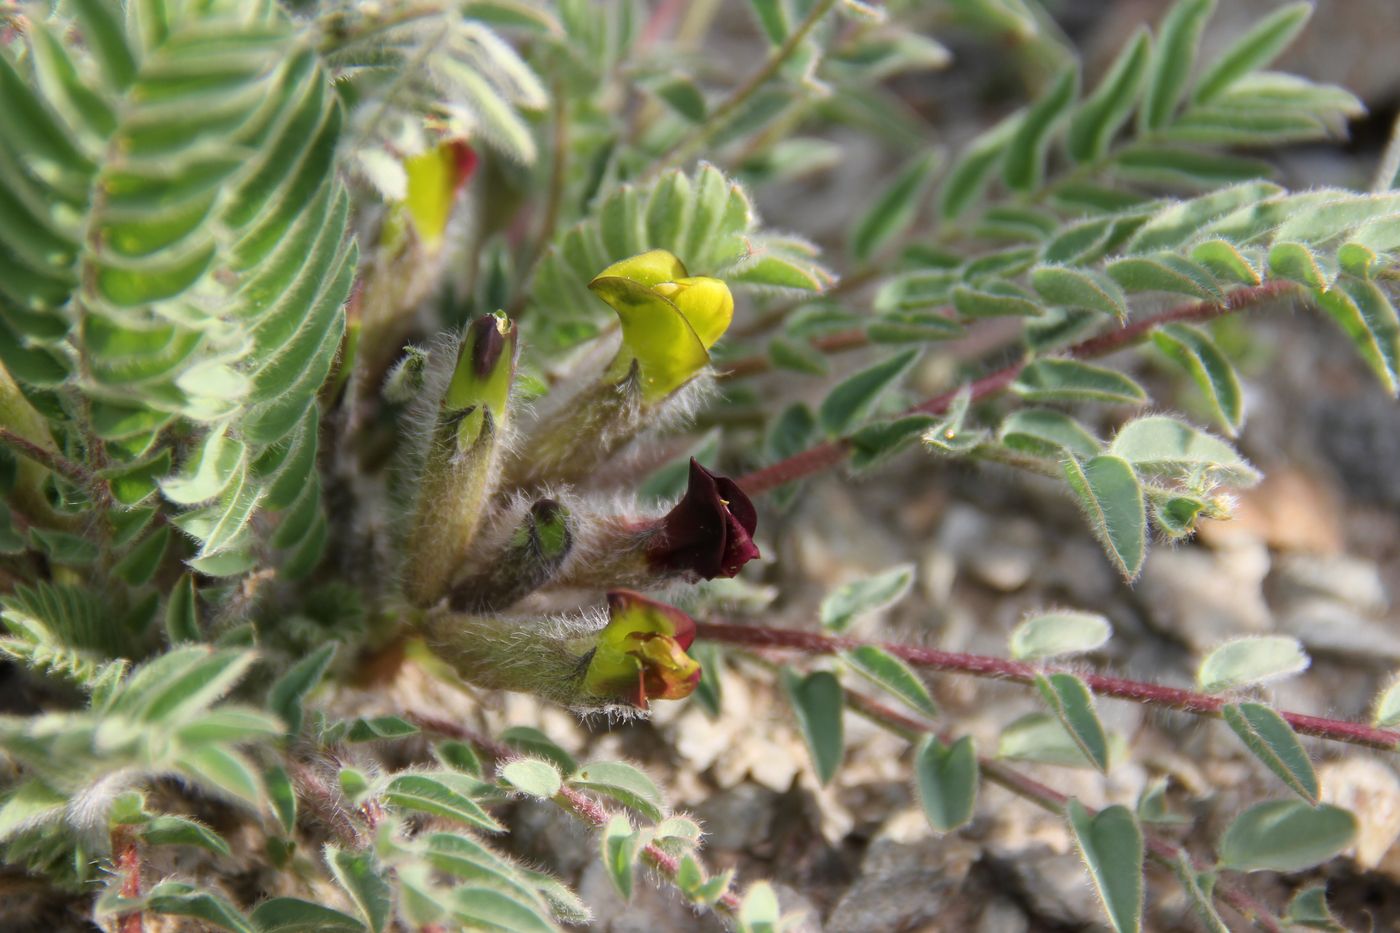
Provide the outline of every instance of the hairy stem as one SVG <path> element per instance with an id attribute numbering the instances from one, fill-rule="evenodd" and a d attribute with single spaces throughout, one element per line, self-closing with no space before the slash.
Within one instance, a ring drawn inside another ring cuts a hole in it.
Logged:
<path id="1" fill-rule="evenodd" d="M 698 638 L 753 647 L 795 651 L 806 654 L 834 654 L 873 643 L 807 631 L 697 621 Z M 951 673 L 1004 680 L 1030 685 L 1043 669 L 1035 665 L 997 657 L 880 642 L 879 647 L 914 666 Z M 1079 673 L 1080 677 L 1095 694 L 1203 716 L 1218 717 L 1229 699 L 1189 690 L 1101 674 Z M 1299 733 L 1324 739 L 1390 751 L 1400 748 L 1400 732 L 1352 722 L 1283 711 L 1279 714 Z"/>
<path id="2" fill-rule="evenodd" d="M 1208 320 L 1249 308 L 1270 299 L 1297 292 L 1299 288 L 1294 282 L 1270 281 L 1263 284 L 1234 290 L 1224 302 L 1205 301 L 1181 306 L 1134 321 L 1071 346 L 1062 354 L 1066 357 L 1080 359 L 1102 356 L 1124 348 L 1139 341 L 1161 326 L 1172 323 Z M 758 495 L 830 468 L 842 462 L 850 451 L 850 443 L 843 438 L 823 443 L 740 478 L 737 483 L 750 495 Z M 975 402 L 1004 390 L 1013 383 L 1028 361 L 1022 359 L 971 383 L 971 401 Z M 908 409 L 905 414 L 942 414 L 962 390 L 956 389 L 936 396 Z"/>
<path id="3" fill-rule="evenodd" d="M 978 766 L 982 776 L 1016 795 L 1052 813 L 1062 816 L 1070 797 L 995 759 L 979 755 Z M 845 697 L 850 707 L 876 723 L 889 727 L 911 740 L 934 730 L 928 725 L 905 715 L 865 695 L 845 689 Z M 1218 880 L 1213 890 L 1215 896 L 1255 922 L 1269 933 L 1281 933 L 1281 927 L 1272 913 L 1251 895 L 1234 885 Z M 1155 860 L 1170 867 L 1178 864 L 1182 859 L 1199 868 L 1183 847 L 1144 832 L 1144 843 L 1147 854 Z"/>
<path id="4" fill-rule="evenodd" d="M 122 826 L 112 833 L 113 857 L 116 872 L 122 876 L 120 894 L 123 899 L 134 900 L 142 896 L 141 860 L 139 847 L 135 831 L 130 827 Z M 136 910 L 121 915 L 117 918 L 116 929 L 121 933 L 144 933 L 144 911 Z"/>
<path id="5" fill-rule="evenodd" d="M 406 718 L 426 731 L 430 731 L 472 744 L 501 764 L 520 756 L 516 750 L 455 723 L 438 717 L 409 713 Z M 555 798 L 562 808 L 595 827 L 605 827 L 613 814 L 592 798 L 564 784 Z M 644 857 L 669 881 L 674 883 L 680 868 L 680 861 L 654 844 L 648 844 L 643 850 Z M 736 913 L 740 906 L 739 898 L 732 893 L 725 893 L 715 906 L 726 913 Z"/>
<path id="6" fill-rule="evenodd" d="M 836 0 L 818 0 L 780 46 L 772 52 L 763 65 L 714 108 L 706 120 L 654 162 L 648 171 L 647 176 L 655 176 L 665 169 L 683 162 L 713 137 L 753 96 L 765 84 L 774 77 L 782 66 L 798 49 L 818 23 L 835 5 Z"/>

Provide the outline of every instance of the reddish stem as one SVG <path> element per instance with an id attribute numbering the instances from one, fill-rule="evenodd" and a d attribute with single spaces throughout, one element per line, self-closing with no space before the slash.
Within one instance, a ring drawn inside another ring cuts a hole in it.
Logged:
<path id="1" fill-rule="evenodd" d="M 123 876 L 119 894 L 124 899 L 135 900 L 142 896 L 141 862 L 137 836 L 130 827 L 122 826 L 115 830 L 112 835 L 114 861 L 117 872 Z M 116 927 L 118 933 L 143 933 L 144 928 L 143 911 L 137 910 L 118 916 Z"/>
<path id="2" fill-rule="evenodd" d="M 1172 323 L 1207 320 L 1245 309 L 1265 300 L 1296 291 L 1299 287 L 1292 282 L 1270 281 L 1257 286 L 1242 288 L 1232 291 L 1224 302 L 1202 302 L 1181 306 L 1125 324 L 1119 328 L 1074 344 L 1063 352 L 1065 357 L 1080 359 L 1098 357 L 1121 349 L 1143 338 L 1159 327 Z M 737 482 L 750 495 L 757 495 L 830 468 L 841 462 L 849 452 L 850 443 L 842 438 L 821 444 L 739 478 Z M 1014 381 L 1026 364 L 1024 359 L 976 380 L 970 385 L 971 400 L 975 402 L 1005 390 Z M 945 412 L 962 388 L 933 397 L 907 410 L 905 414 L 940 414 Z"/>
<path id="3" fill-rule="evenodd" d="M 406 718 L 423 729 L 452 737 L 475 745 L 498 761 L 519 757 L 519 753 L 507 746 L 485 737 L 446 719 L 411 712 Z M 604 827 L 612 817 L 609 811 L 595 800 L 571 787 L 563 784 L 558 794 L 574 813 L 596 827 Z M 680 869 L 680 861 L 654 844 L 648 844 L 642 852 L 664 876 L 673 882 Z M 725 893 L 717 903 L 730 913 L 737 912 L 740 906 L 740 899 L 732 893 Z"/>
<path id="4" fill-rule="evenodd" d="M 979 756 L 978 760 L 979 770 L 983 776 L 1013 793 L 1053 813 L 1062 814 L 1070 797 L 1020 772 L 998 760 Z M 850 706 L 870 718 L 894 727 L 907 735 L 918 735 L 932 731 L 928 725 L 913 719 L 865 695 L 847 690 L 845 696 Z M 1252 918 L 1269 933 L 1281 933 L 1281 929 L 1269 909 L 1247 892 L 1233 885 L 1218 880 L 1214 889 L 1214 894 L 1247 917 Z M 1147 853 L 1155 859 L 1170 866 L 1183 856 L 1191 858 L 1182 847 L 1144 832 L 1144 844 Z M 1085 806 L 1091 815 L 1096 811 Z"/>
<path id="5" fill-rule="evenodd" d="M 834 654 L 870 643 L 855 639 L 836 637 L 808 631 L 697 621 L 697 637 L 750 647 L 785 649 L 810 654 Z M 916 667 L 1031 684 L 1042 669 L 1027 663 L 995 657 L 882 642 L 879 647 Z M 1078 674 L 1095 694 L 1206 716 L 1218 716 L 1229 699 L 1183 689 L 1094 673 Z M 1344 721 L 1290 712 L 1279 713 L 1299 733 L 1325 739 L 1390 751 L 1400 748 L 1400 732 Z"/>

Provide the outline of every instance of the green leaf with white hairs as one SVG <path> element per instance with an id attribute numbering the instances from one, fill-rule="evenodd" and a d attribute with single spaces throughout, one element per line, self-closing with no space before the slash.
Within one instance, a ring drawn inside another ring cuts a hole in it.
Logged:
<path id="1" fill-rule="evenodd" d="M 635 766 L 619 761 L 598 761 L 579 767 L 567 781 L 575 788 L 603 795 L 635 810 L 655 822 L 663 818 L 664 798 L 652 779 Z"/>
<path id="2" fill-rule="evenodd" d="M 739 933 L 779 933 L 781 920 L 780 907 L 776 894 L 769 883 L 764 880 L 751 884 L 742 899 L 738 916 Z"/>
<path id="3" fill-rule="evenodd" d="M 827 595 L 822 601 L 819 615 L 822 626 L 831 632 L 844 633 L 861 616 L 879 611 L 897 603 L 908 593 L 914 578 L 913 564 L 902 564 L 874 576 L 857 580 L 841 585 Z"/>
<path id="4" fill-rule="evenodd" d="M 1094 769 L 1094 765 L 1070 735 L 1059 718 L 1051 713 L 1028 713 L 1006 725 L 1001 731 L 998 739 L 997 758 L 1026 761 L 1065 767 Z M 1110 760 L 1116 760 L 1123 750 L 1116 736 L 1110 736 Z"/>
<path id="5" fill-rule="evenodd" d="M 892 420 L 875 422 L 859 429 L 847 438 L 852 448 L 851 465 L 854 470 L 863 470 L 884 461 L 906 447 L 911 442 L 940 420 L 930 415 L 915 414 L 900 417 Z"/>
<path id="6" fill-rule="evenodd" d="M 1132 256 L 1112 261 L 1106 267 L 1106 273 L 1127 293 L 1158 292 L 1182 296 L 1203 301 L 1221 302 L 1225 295 L 1208 269 L 1168 251 L 1146 256 Z"/>
<path id="7" fill-rule="evenodd" d="M 198 847 L 223 855 L 231 855 L 231 850 L 227 842 L 217 832 L 201 823 L 181 816 L 162 814 L 154 817 L 145 824 L 141 831 L 142 837 L 147 844 L 156 845 L 182 845 Z"/>
<path id="8" fill-rule="evenodd" d="M 1100 771 L 1106 772 L 1108 765 L 1108 743 L 1107 736 L 1098 718 L 1092 694 L 1082 680 L 1069 673 L 1056 673 L 1048 675 L 1036 675 L 1035 682 L 1042 696 L 1065 727 L 1067 732 L 1089 761 Z"/>
<path id="9" fill-rule="evenodd" d="M 200 890 L 189 884 L 172 880 L 158 882 L 145 896 L 146 910 L 153 914 L 177 917 L 186 917 L 236 933 L 257 933 L 246 916 L 225 898 L 212 892 Z"/>
<path id="10" fill-rule="evenodd" d="M 939 198 L 939 211 L 945 221 L 958 218 L 981 198 L 992 176 L 1003 161 L 1007 147 L 1017 133 L 1024 118 L 1024 111 L 1018 111 L 975 138 L 967 145 L 944 179 Z"/>
<path id="11" fill-rule="evenodd" d="M 1198 328 L 1183 324 L 1171 324 L 1156 330 L 1151 338 L 1162 352 L 1186 369 L 1210 403 L 1218 421 L 1229 436 L 1235 436 L 1243 422 L 1243 394 L 1234 367 L 1207 334 Z"/>
<path id="12" fill-rule="evenodd" d="M 500 832 L 504 827 L 466 794 L 469 784 L 463 782 L 463 776 L 453 772 L 405 773 L 392 778 L 383 786 L 382 797 L 383 801 L 392 806 L 454 821 L 492 832 Z"/>
<path id="13" fill-rule="evenodd" d="M 563 773 L 571 774 L 578 769 L 578 762 L 565 750 L 540 730 L 530 726 L 512 726 L 502 731 L 498 737 L 501 742 L 529 756 L 539 758 L 550 762 Z"/>
<path id="14" fill-rule="evenodd" d="M 1081 402 L 1090 401 L 1123 404 L 1141 404 L 1147 400 L 1146 391 L 1134 380 L 1114 370 L 1068 359 L 1045 358 L 1033 361 L 1023 368 L 1011 386 L 1013 392 L 1025 399 L 1035 402 Z M 1083 446 L 1081 439 L 1076 446 Z"/>
<path id="15" fill-rule="evenodd" d="M 1301 801 L 1289 799 L 1256 804 L 1235 818 L 1221 839 L 1218 849 L 1221 867 L 1244 872 L 1267 870 L 1289 873 L 1307 870 L 1335 856 L 1352 843 L 1358 830 L 1356 817 L 1347 810 L 1327 804 L 1315 807 Z"/>
<path id="16" fill-rule="evenodd" d="M 938 716 L 938 710 L 922 678 L 903 661 L 878 646 L 864 645 L 844 653 L 843 658 L 860 674 L 923 715 L 932 718 Z"/>
<path id="17" fill-rule="evenodd" d="M 949 832 L 969 822 L 974 814 L 980 775 L 975 746 L 971 736 L 965 736 L 948 745 L 930 734 L 920 741 L 915 750 L 913 767 L 916 790 L 921 804 L 931 826 L 936 832 Z"/>
<path id="18" fill-rule="evenodd" d="M 1269 163 L 1257 159 L 1174 145 L 1150 143 L 1140 143 L 1126 147 L 1111 158 L 1110 172 L 1128 181 L 1203 189 L 1211 189 L 1230 184 L 1271 177 L 1276 171 Z"/>
<path id="19" fill-rule="evenodd" d="M 998 435 L 1002 444 L 1020 452 L 1061 460 L 1067 455 L 1089 458 L 1100 452 L 1101 445 L 1098 439 L 1079 422 L 1064 413 L 1050 409 L 1031 408 L 1014 411 L 1004 419 L 998 429 Z"/>
<path id="20" fill-rule="evenodd" d="M 1214 0 L 1177 0 L 1160 24 L 1157 44 L 1152 58 L 1143 106 L 1139 114 L 1139 128 L 1145 131 L 1159 129 L 1169 124 L 1185 93 L 1192 74 L 1203 30 L 1214 9 Z"/>
<path id="21" fill-rule="evenodd" d="M 1220 239 L 1211 239 L 1199 243 L 1191 248 L 1190 258 L 1210 271 L 1218 280 L 1251 286 L 1260 284 L 1262 280 L 1259 268 L 1238 247 L 1226 240 Z"/>
<path id="22" fill-rule="evenodd" d="M 1372 720 L 1374 725 L 1381 728 L 1389 728 L 1400 725 L 1400 678 L 1397 678 L 1379 694 L 1376 700 Z"/>
<path id="23" fill-rule="evenodd" d="M 501 778 L 514 789 L 540 799 L 548 799 L 558 792 L 562 784 L 561 776 L 553 764 L 538 759 L 528 758 L 520 758 L 506 763 L 501 769 Z"/>
<path id="24" fill-rule="evenodd" d="M 1145 853 L 1144 837 L 1131 811 L 1122 805 L 1109 806 L 1092 815 L 1078 800 L 1070 799 L 1064 809 L 1076 845 L 1085 863 L 1099 898 L 1116 933 L 1136 933 L 1141 929 L 1144 900 L 1143 868 Z"/>
<path id="25" fill-rule="evenodd" d="M 1099 158 L 1106 153 L 1113 138 L 1132 113 L 1142 92 L 1151 56 L 1151 36 L 1145 28 L 1139 28 L 1129 43 L 1125 44 L 1113 64 L 1092 93 L 1084 100 L 1071 119 L 1067 137 L 1067 148 L 1073 160 L 1083 163 Z"/>
<path id="26" fill-rule="evenodd" d="M 620 813 L 613 815 L 602 831 L 601 841 L 603 863 L 616 889 L 625 901 L 630 901 L 633 890 L 635 869 L 644 843 L 640 832 L 634 830 L 626 816 Z"/>
<path id="27" fill-rule="evenodd" d="M 1063 462 L 1064 475 L 1094 533 L 1098 537 L 1110 559 L 1126 579 L 1131 580 L 1137 576 L 1145 559 L 1147 537 L 1145 500 L 1141 485 L 1130 463 L 1118 456 L 1100 455 L 1083 462 L 1072 459 Z"/>
<path id="28" fill-rule="evenodd" d="M 1322 930 L 1328 933 L 1346 933 L 1347 929 L 1332 913 L 1326 898 L 1327 891 L 1325 884 L 1300 890 L 1293 896 L 1289 903 L 1283 919 L 1285 923 L 1309 929 Z"/>
<path id="29" fill-rule="evenodd" d="M 1094 651 L 1106 644 L 1113 631 L 1108 619 L 1096 613 L 1063 610 L 1032 614 L 1015 627 L 1009 638 L 1009 649 L 1012 657 L 1018 660 L 1034 661 Z"/>
<path id="30" fill-rule="evenodd" d="M 874 202 L 857 221 L 850 234 L 850 247 L 852 255 L 858 262 L 863 262 L 880 253 L 908 230 L 915 219 L 941 160 L 937 152 L 930 151 L 914 158 L 877 197 Z"/>
<path id="31" fill-rule="evenodd" d="M 1051 138 L 1069 112 L 1078 93 L 1079 73 L 1077 66 L 1066 69 L 1058 76 L 1043 95 L 1029 107 L 1008 142 L 1002 167 L 1003 180 L 1013 191 L 1026 192 L 1035 190 L 1043 184 L 1046 160 Z"/>
<path id="32" fill-rule="evenodd" d="M 1291 726 L 1275 711 L 1269 707 L 1258 703 L 1226 704 L 1221 711 L 1226 722 L 1252 753 L 1282 780 L 1291 789 L 1310 804 L 1317 804 L 1320 791 L 1318 779 L 1311 762 Z"/>
<path id="33" fill-rule="evenodd" d="M 1238 487 L 1252 486 L 1259 481 L 1260 475 L 1230 444 L 1171 416 L 1148 416 L 1133 420 L 1121 428 L 1109 446 L 1109 453 L 1123 458 L 1144 474 L 1181 478 L 1200 476 L 1212 482 L 1222 482 Z"/>
<path id="34" fill-rule="evenodd" d="M 304 717 L 304 701 L 320 682 L 334 657 L 337 646 L 334 642 L 320 647 L 294 665 L 274 683 L 268 694 L 268 708 L 279 716 L 287 726 L 288 736 L 299 734 Z"/>
<path id="35" fill-rule="evenodd" d="M 1171 861 L 1172 870 L 1207 933 L 1231 933 L 1217 912 L 1212 896 L 1216 876 L 1214 872 L 1201 872 L 1196 869 L 1191 855 L 1183 849 L 1178 851 L 1177 857 Z"/>
<path id="36" fill-rule="evenodd" d="M 350 897 L 370 933 L 381 933 L 389 925 L 392 909 L 392 888 L 384 876 L 383 869 L 371 852 L 351 852 L 328 843 L 324 848 L 325 858 L 336 880 Z"/>
<path id="37" fill-rule="evenodd" d="M 1044 308 L 1034 297 L 1019 286 L 1003 281 L 994 281 L 983 283 L 977 288 L 959 286 L 952 291 L 952 305 L 960 316 L 967 318 L 1006 317 L 1006 316 L 1037 317 L 1044 313 Z"/>
<path id="38" fill-rule="evenodd" d="M 1104 274 L 1092 270 L 1056 265 L 1041 265 L 1032 270 L 1030 277 L 1032 286 L 1047 303 L 1064 308 L 1094 311 L 1125 319 L 1128 311 L 1125 297 L 1118 285 Z"/>
<path id="39" fill-rule="evenodd" d="M 843 713 L 845 702 L 841 686 L 836 677 L 827 671 L 817 671 L 803 676 L 785 668 L 782 676 L 783 684 L 809 751 L 817 777 L 823 786 L 829 783 L 840 766 L 844 755 Z"/>
<path id="40" fill-rule="evenodd" d="M 1199 666 L 1196 677 L 1197 686 L 1205 693 L 1218 693 L 1278 680 L 1301 672 L 1309 666 L 1310 660 L 1298 640 L 1289 636 L 1271 635 L 1240 638 L 1221 645 L 1209 653 Z"/>
<path id="41" fill-rule="evenodd" d="M 1263 18 L 1249 31 L 1234 42 L 1201 74 L 1191 95 L 1195 103 L 1206 103 L 1218 97 L 1240 78 L 1251 72 L 1267 66 L 1289 46 L 1306 24 L 1312 12 L 1312 4 L 1307 2 L 1295 2 L 1279 8 Z"/>
<path id="42" fill-rule="evenodd" d="M 1298 283 L 1312 289 L 1325 289 L 1333 276 L 1322 265 L 1322 254 L 1306 244 L 1295 242 L 1276 242 L 1268 249 L 1267 264 L 1270 277 Z"/>
<path id="43" fill-rule="evenodd" d="M 364 933 L 366 927 L 361 921 L 347 914 L 319 904 L 291 897 L 275 897 L 260 904 L 251 912 L 251 918 L 259 933 Z"/>
<path id="44" fill-rule="evenodd" d="M 833 388 L 822 401 L 819 410 L 820 424 L 829 437 L 839 437 L 848 433 L 868 417 L 883 394 L 903 377 L 919 356 L 919 349 L 909 349 L 879 362 L 847 378 Z"/>

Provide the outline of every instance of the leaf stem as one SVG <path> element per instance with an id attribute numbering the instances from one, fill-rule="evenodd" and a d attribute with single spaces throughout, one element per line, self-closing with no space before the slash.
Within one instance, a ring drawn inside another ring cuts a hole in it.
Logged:
<path id="1" fill-rule="evenodd" d="M 835 654 L 873 643 L 803 630 L 697 621 L 697 636 L 711 641 L 819 655 Z M 1004 658 L 891 643 L 877 643 L 879 647 L 914 666 L 951 673 L 1032 684 L 1041 667 Z M 1230 701 L 1226 698 L 1174 687 L 1101 674 L 1078 673 L 1094 694 L 1202 716 L 1219 717 L 1221 709 Z M 1389 751 L 1400 749 L 1400 732 L 1347 721 L 1283 711 L 1279 714 L 1299 733 L 1324 739 Z"/>
<path id="2" fill-rule="evenodd" d="M 978 756 L 979 771 L 988 780 L 1052 813 L 1062 815 L 1069 800 L 1068 796 L 1040 782 L 993 758 Z M 892 728 L 910 739 L 933 731 L 929 725 L 913 719 L 869 697 L 854 691 L 845 690 L 846 699 L 850 707 L 873 721 Z M 1270 933 L 1282 933 L 1281 928 L 1273 914 L 1253 896 L 1236 886 L 1217 880 L 1214 889 L 1214 895 Z M 1183 847 L 1143 832 L 1146 853 L 1162 864 L 1174 867 L 1183 857 L 1192 865 L 1196 864 Z M 1087 808 L 1092 815 L 1094 808 Z"/>
<path id="3" fill-rule="evenodd" d="M 8 428 L 0 427 L 0 443 L 21 455 L 40 464 L 55 473 L 81 486 L 100 501 L 104 498 L 105 487 L 99 478 L 80 464 L 45 448 L 31 441 Z"/>
<path id="4" fill-rule="evenodd" d="M 672 166 L 683 162 L 715 135 L 753 96 L 765 84 L 774 77 L 786 61 L 794 54 L 817 24 L 835 5 L 836 0 L 818 0 L 780 46 L 771 53 L 763 65 L 713 109 L 703 123 L 677 142 L 654 162 L 646 174 L 651 177 Z"/>
<path id="5" fill-rule="evenodd" d="M 1299 285 L 1284 281 L 1272 281 L 1232 291 L 1224 302 L 1205 301 L 1180 306 L 1136 320 L 1071 346 L 1062 355 L 1079 359 L 1102 356 L 1124 348 L 1142 339 L 1161 326 L 1171 323 L 1208 320 L 1248 308 L 1267 300 L 1298 291 Z M 805 450 L 739 478 L 738 483 L 748 495 L 758 495 L 840 464 L 850 452 L 850 441 L 840 437 Z M 1028 362 L 1023 358 L 970 383 L 971 401 L 975 402 L 1001 392 L 1011 385 Z M 904 414 L 943 414 L 960 392 L 960 388 L 938 395 L 908 409 Z"/>

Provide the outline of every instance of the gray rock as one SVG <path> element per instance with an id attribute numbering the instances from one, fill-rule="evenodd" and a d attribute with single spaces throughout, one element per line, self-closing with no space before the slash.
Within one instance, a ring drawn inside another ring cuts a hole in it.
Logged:
<path id="1" fill-rule="evenodd" d="M 1263 596 L 1262 585 L 1270 565 L 1268 550 L 1261 542 L 1237 541 L 1217 551 L 1189 546 L 1174 550 L 1157 547 L 1147 560 L 1138 590 L 1158 629 L 1198 651 L 1205 651 L 1232 637 L 1264 633 L 1272 630 L 1271 612 Z"/>
<path id="2" fill-rule="evenodd" d="M 953 835 L 907 843 L 879 836 L 870 845 L 861 866 L 860 876 L 834 908 L 826 923 L 827 933 L 884 933 L 891 930 L 919 929 L 928 923 L 935 929 L 957 929 L 957 925 L 944 925 L 952 916 L 966 910 L 967 905 L 959 903 L 959 895 L 977 851 L 975 846 Z"/>

